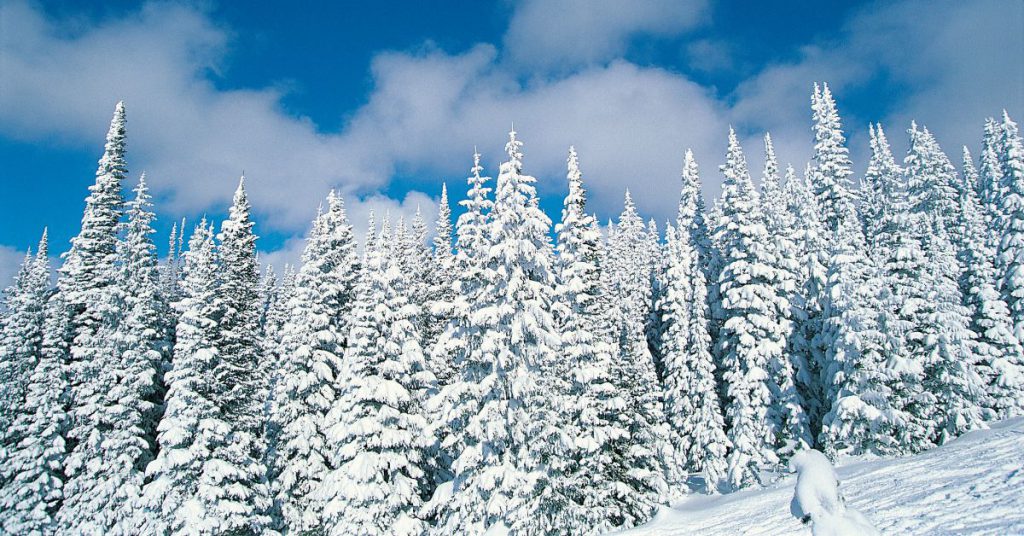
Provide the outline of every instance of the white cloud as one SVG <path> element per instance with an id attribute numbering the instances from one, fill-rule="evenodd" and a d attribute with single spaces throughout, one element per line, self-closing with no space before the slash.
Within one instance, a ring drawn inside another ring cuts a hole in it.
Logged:
<path id="1" fill-rule="evenodd" d="M 25 259 L 26 252 L 9 246 L 0 245 L 0 292 L 13 284 L 14 279 Z"/>
<path id="2" fill-rule="evenodd" d="M 839 100 L 841 114 L 843 94 L 861 91 L 871 83 L 890 89 L 877 97 L 877 104 L 870 117 L 857 117 L 844 112 L 846 130 L 855 134 L 851 141 L 863 169 L 868 121 L 884 121 L 896 148 L 904 146 L 901 134 L 912 118 L 927 125 L 952 155 L 959 154 L 958 145 L 979 143 L 984 118 L 997 113 L 1003 106 L 1019 115 L 1024 107 L 1024 65 L 1018 53 L 1024 49 L 1024 3 L 993 0 L 970 2 L 909 0 L 871 5 L 854 14 L 831 40 L 803 47 L 798 61 L 768 66 L 757 75 L 739 86 L 734 96 L 734 120 L 748 129 L 770 130 L 797 162 L 809 157 L 809 93 L 812 80 L 828 80 Z"/>
<path id="3" fill-rule="evenodd" d="M 526 170 L 539 177 L 542 194 L 553 195 L 563 189 L 565 152 L 571 143 L 579 150 L 592 201 L 602 220 L 620 211 L 623 190 L 629 186 L 644 213 L 662 220 L 674 212 L 683 149 L 694 147 L 710 192 L 716 194 L 729 122 L 744 135 L 752 170 L 759 171 L 762 131 L 771 130 L 781 159 L 801 168 L 810 151 L 809 92 L 813 80 L 828 80 L 835 89 L 856 154 L 868 120 L 885 120 L 895 135 L 912 116 L 928 124 L 955 154 L 954 144 L 976 141 L 982 119 L 1005 105 L 1018 116 L 1023 108 L 1024 64 L 1006 52 L 1024 49 L 1024 4 L 999 2 L 931 3 L 911 0 L 858 11 L 832 39 L 803 46 L 796 61 L 768 66 L 724 98 L 676 73 L 617 60 L 635 35 L 679 35 L 700 22 L 706 10 L 703 2 L 602 3 L 529 1 L 517 3 L 501 50 L 484 43 L 454 54 L 427 47 L 413 52 L 384 52 L 372 60 L 373 88 L 366 105 L 354 111 L 340 132 L 322 132 L 309 119 L 286 114 L 276 89 L 218 90 L 206 76 L 226 58 L 229 33 L 195 8 L 151 3 L 125 19 L 82 26 L 70 31 L 25 3 L 7 2 L 0 9 L 0 134 L 26 140 L 59 138 L 98 149 L 114 102 L 124 96 L 129 110 L 129 151 L 133 170 L 146 169 L 155 189 L 172 201 L 160 211 L 193 213 L 226 205 L 243 167 L 249 179 L 246 185 L 263 224 L 286 233 L 304 230 L 318 201 L 332 185 L 348 197 L 353 223 L 362 228 L 369 206 L 407 213 L 419 202 L 431 215 L 436 208 L 426 195 L 413 191 L 400 201 L 380 194 L 395 175 L 447 179 L 454 201 L 461 197 L 474 145 L 481 147 L 487 172 L 493 175 L 503 154 L 504 137 L 513 120 L 525 144 Z M 880 80 L 895 93 L 878 100 L 878 117 L 854 117 L 843 109 L 843 96 Z M 521 68 L 577 66 L 553 78 L 521 77 Z M 297 259 L 301 239 L 288 241 L 279 258 Z M 694 44 L 690 53 L 711 55 L 714 44 Z M 728 64 L 729 57 L 716 57 L 713 63 Z"/>
<path id="4" fill-rule="evenodd" d="M 701 23 L 707 14 L 708 3 L 703 0 L 635 0 L 631 1 L 611 0 L 525 0 L 516 3 L 504 40 L 505 54 L 519 66 L 563 69 L 613 59 L 622 55 L 626 50 L 632 37 L 639 35 L 664 36 L 677 36 Z"/>

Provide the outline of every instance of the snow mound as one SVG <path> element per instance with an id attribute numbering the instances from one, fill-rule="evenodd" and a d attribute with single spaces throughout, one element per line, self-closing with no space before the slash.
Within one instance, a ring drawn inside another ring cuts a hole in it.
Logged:
<path id="1" fill-rule="evenodd" d="M 917 455 L 891 459 L 846 459 L 833 472 L 841 483 L 847 507 L 863 512 L 881 534 L 978 535 L 1024 534 L 1024 422 L 1023 417 L 992 424 L 991 429 L 971 432 L 943 446 Z M 789 504 L 798 484 L 798 476 L 789 476 L 771 487 L 717 496 L 695 495 L 661 511 L 651 523 L 620 534 L 657 536 L 710 535 L 808 535 L 812 530 L 791 515 Z"/>
<path id="2" fill-rule="evenodd" d="M 846 507 L 845 502 L 839 490 L 839 480 L 833 467 L 825 455 L 816 450 L 805 450 L 794 455 L 789 464 L 792 471 L 797 473 L 797 481 L 790 507 L 791 514 L 797 519 L 811 527 L 813 536 L 874 536 L 879 533 L 862 514 L 854 509 Z"/>

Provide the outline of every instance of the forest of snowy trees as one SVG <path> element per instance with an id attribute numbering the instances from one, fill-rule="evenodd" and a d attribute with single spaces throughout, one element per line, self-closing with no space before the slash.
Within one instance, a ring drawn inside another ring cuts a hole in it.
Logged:
<path id="1" fill-rule="evenodd" d="M 627 191 L 622 215 L 603 228 L 589 211 L 580 158 L 570 147 L 567 160 L 568 194 L 556 225 L 539 207 L 534 177 L 526 174 L 522 143 L 512 131 L 495 181 L 486 176 L 475 154 L 457 223 L 444 189 L 433 234 L 420 216 L 407 223 L 379 213 L 357 240 L 341 197 L 331 192 L 312 222 L 299 267 L 259 267 L 249 200 L 241 180 L 226 221 L 174 227 L 167 256 L 158 260 L 151 200 L 144 174 L 126 197 L 126 115 L 118 103 L 78 233 L 63 256 L 54 287 L 46 233 L 4 296 L 0 346 L 0 532 L 12 534 L 304 534 L 399 535 L 442 534 L 592 534 L 645 523 L 659 506 L 688 493 L 719 493 L 769 483 L 797 451 L 814 447 L 831 457 L 868 453 L 883 456 L 917 453 L 998 419 L 1024 414 L 1024 148 L 1017 126 L 1008 115 L 986 121 L 978 160 L 965 149 L 958 170 L 926 127 L 910 124 L 907 155 L 898 162 L 880 125 L 870 126 L 870 163 L 856 186 L 839 114 L 829 87 L 815 85 L 812 100 L 814 157 L 801 174 L 777 161 L 770 136 L 764 136 L 765 165 L 757 188 L 735 133 L 729 131 L 721 197 L 709 209 L 703 201 L 701 171 L 691 152 L 684 155 L 678 215 L 661 230 L 642 219 Z"/>

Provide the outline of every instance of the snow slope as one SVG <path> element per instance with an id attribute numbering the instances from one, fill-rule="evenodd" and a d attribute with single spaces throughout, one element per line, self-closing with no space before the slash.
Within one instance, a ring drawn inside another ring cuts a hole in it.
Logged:
<path id="1" fill-rule="evenodd" d="M 992 429 L 970 432 L 946 445 L 915 456 L 894 459 L 848 460 L 837 468 L 841 490 L 850 505 L 865 514 L 883 534 L 935 535 L 952 534 L 984 534 L 1001 535 L 1024 534 L 1024 417 L 993 424 Z M 796 480 L 794 476 L 788 476 L 773 487 L 719 496 L 695 496 L 663 510 L 650 524 L 619 534 L 663 536 L 702 535 L 807 535 L 811 531 L 791 516 L 789 506 Z"/>

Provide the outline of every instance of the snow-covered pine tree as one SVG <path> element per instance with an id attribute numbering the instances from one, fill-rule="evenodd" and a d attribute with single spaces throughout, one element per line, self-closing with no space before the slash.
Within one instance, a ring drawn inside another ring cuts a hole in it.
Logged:
<path id="1" fill-rule="evenodd" d="M 264 464 L 263 417 L 269 371 L 265 370 L 259 336 L 259 280 L 250 204 L 245 191 L 243 176 L 235 192 L 228 219 L 222 223 L 219 235 L 219 297 L 223 307 L 217 342 L 219 351 L 213 374 L 217 389 L 213 396 L 219 412 L 214 432 L 213 451 L 200 479 L 198 494 L 206 505 L 209 521 L 220 532 L 247 531 L 261 532 L 271 521 L 267 514 L 271 505 Z"/>
<path id="2" fill-rule="evenodd" d="M 275 435 L 273 464 L 270 468 L 276 509 L 280 509 L 282 529 L 289 533 L 302 534 L 315 531 L 322 526 L 323 502 L 319 492 L 319 485 L 330 469 L 329 455 L 333 447 L 326 436 L 325 419 L 344 386 L 341 382 L 342 360 L 346 344 L 357 269 L 354 237 L 341 200 L 332 190 L 328 198 L 328 212 L 316 215 L 303 254 L 303 264 L 297 276 L 289 302 L 287 320 L 281 329 L 279 380 L 275 382 L 271 420 Z"/>
<path id="3" fill-rule="evenodd" d="M 788 349 L 796 366 L 794 371 L 797 390 L 804 401 L 811 436 L 816 438 L 821 426 L 822 415 L 828 410 L 822 382 L 821 369 L 826 357 L 821 339 L 823 306 L 822 302 L 827 281 L 827 244 L 818 206 L 809 182 L 810 168 L 805 172 L 804 177 L 798 178 L 792 166 L 787 166 L 784 188 L 787 208 L 791 215 L 794 228 L 792 239 L 796 248 L 797 270 L 796 290 L 791 296 L 790 302 L 793 327 Z"/>
<path id="4" fill-rule="evenodd" d="M 70 338 L 67 309 L 59 294 L 52 294 L 46 304 L 41 351 L 26 381 L 26 392 L 22 410 L 13 425 L 16 434 L 25 438 L 4 460 L 4 464 L 14 479 L 0 491 L 0 531 L 12 534 L 51 534 L 57 532 L 58 527 L 55 514 L 61 505 L 64 476 L 63 467 L 67 451 L 64 437 L 67 430 L 67 380 L 64 366 Z M 37 263 L 46 263 L 38 273 L 44 275 L 49 287 L 49 262 L 37 254 Z"/>
<path id="5" fill-rule="evenodd" d="M 1003 216 L 1003 199 L 1005 195 L 1000 155 L 1003 151 L 1000 125 L 991 117 L 986 119 L 983 133 L 982 150 L 980 155 L 979 176 L 977 187 L 979 199 L 985 211 L 986 221 L 993 234 L 988 246 L 994 251 L 998 251 L 1000 243 L 999 233 Z M 997 257 L 996 262 L 997 273 L 1001 273 L 1005 267 L 999 265 Z"/>
<path id="6" fill-rule="evenodd" d="M 455 288 L 453 277 L 456 273 L 456 258 L 453 252 L 453 231 L 446 184 L 443 184 L 438 210 L 438 215 L 435 225 L 434 248 L 430 273 L 430 278 L 427 282 L 426 295 L 422 306 L 425 320 L 423 330 L 424 349 L 428 352 L 430 369 L 434 374 L 440 388 L 446 385 L 454 374 L 450 355 L 437 355 L 432 351 L 446 329 L 452 317 L 455 298 Z"/>
<path id="7" fill-rule="evenodd" d="M 180 314 L 176 329 L 176 342 L 171 370 L 165 375 L 167 389 L 164 415 L 158 426 L 158 454 L 146 470 L 148 478 L 139 507 L 138 532 L 149 534 L 219 534 L 222 526 L 214 516 L 209 500 L 198 492 L 205 467 L 215 464 L 213 452 L 224 432 L 217 397 L 220 388 L 215 379 L 214 370 L 220 359 L 219 341 L 221 334 L 219 325 L 224 313 L 224 305 L 219 293 L 221 273 L 219 269 L 212 228 L 204 219 L 196 226 L 183 257 L 182 299 L 177 306 Z"/>
<path id="8" fill-rule="evenodd" d="M 72 239 L 72 246 L 60 271 L 58 289 L 68 307 L 73 339 L 69 346 L 70 413 L 71 425 L 68 434 L 69 453 L 65 461 L 64 501 L 58 514 L 58 522 L 68 530 L 78 533 L 118 533 L 118 526 L 130 512 L 127 506 L 139 492 L 143 478 L 142 468 L 149 455 L 143 430 L 134 428 L 140 423 L 138 410 L 148 411 L 146 402 L 137 399 L 130 384 L 136 380 L 134 364 L 120 359 L 124 346 L 119 335 L 127 306 L 122 282 L 118 238 L 124 206 L 121 188 L 127 169 L 125 161 L 125 116 L 123 103 L 118 103 L 108 133 L 104 156 L 100 160 L 94 184 L 90 189 L 79 235 Z"/>
<path id="9" fill-rule="evenodd" d="M 533 177 L 522 174 L 521 144 L 512 131 L 506 149 L 509 160 L 501 165 L 493 211 L 486 231 L 491 245 L 483 255 L 483 286 L 469 320 L 477 326 L 479 336 L 460 363 L 460 382 L 449 387 L 458 395 L 444 418 L 454 429 L 448 440 L 458 454 L 452 464 L 455 477 L 451 499 L 442 507 L 437 528 L 441 533 L 461 532 L 474 534 L 502 526 L 522 534 L 570 530 L 555 523 L 564 505 L 559 479 L 561 467 L 550 465 L 558 460 L 557 445 L 565 442 L 556 404 L 562 393 L 552 392 L 552 378 L 561 342 L 552 315 L 554 276 L 549 238 L 550 221 L 538 206 Z"/>
<path id="10" fill-rule="evenodd" d="M 650 230 L 644 226 L 628 189 L 625 195 L 624 208 L 609 240 L 605 275 L 616 306 L 612 310 L 613 342 L 617 343 L 621 372 L 615 379 L 626 398 L 629 417 L 628 427 L 635 449 L 631 449 L 632 463 L 639 471 L 634 474 L 643 476 L 632 481 L 631 485 L 653 501 L 668 490 L 669 485 L 678 483 L 677 467 L 667 465 L 665 460 L 673 458 L 663 403 L 663 394 L 660 389 L 650 389 L 649 386 L 658 384 L 656 364 L 647 339 L 647 326 L 653 313 L 652 292 L 652 242 Z M 642 516 L 647 514 L 642 510 L 636 510 Z"/>
<path id="11" fill-rule="evenodd" d="M 135 190 L 135 198 L 128 203 L 128 222 L 124 240 L 121 244 L 121 283 L 124 293 L 125 317 L 119 325 L 118 342 L 122 350 L 120 362 L 124 375 L 118 387 L 121 392 L 118 405 L 131 412 L 120 419 L 119 426 L 130 428 L 133 437 L 140 437 L 149 445 L 140 460 L 138 470 L 143 473 L 155 450 L 156 429 L 162 409 L 164 394 L 163 375 L 170 363 L 174 324 L 173 314 L 161 287 L 161 273 L 152 236 L 155 232 L 151 223 L 157 218 L 152 210 L 151 198 L 143 173 Z"/>
<path id="12" fill-rule="evenodd" d="M 161 286 L 161 291 L 166 302 L 172 305 L 180 299 L 181 262 L 183 241 L 183 237 L 185 233 L 185 220 L 183 219 L 179 226 L 178 222 L 173 223 L 168 243 L 168 253 L 160 272 Z"/>
<path id="13" fill-rule="evenodd" d="M 30 386 L 29 381 L 42 356 L 46 305 L 50 286 L 47 233 L 45 229 L 35 256 L 28 251 L 12 286 L 5 290 L 2 321 L 0 328 L 0 507 L 0 527 L 11 522 L 20 523 L 25 512 L 18 512 L 19 495 L 25 494 L 32 505 L 38 500 L 26 482 L 15 482 L 20 469 L 14 462 L 25 441 L 34 442 L 29 429 L 33 421 L 25 421 L 31 410 L 27 405 Z"/>
<path id="14" fill-rule="evenodd" d="M 960 277 L 960 289 L 970 316 L 970 328 L 975 337 L 973 351 L 978 360 L 979 372 L 986 386 L 985 404 L 989 418 L 1005 418 L 1024 413 L 1024 355 L 1020 344 L 1013 335 L 1009 310 L 996 288 L 997 279 L 993 262 L 993 253 L 988 247 L 989 228 L 986 221 L 986 213 L 973 186 L 979 181 L 969 151 L 964 147 L 964 186 L 961 190 L 958 218 L 961 225 L 958 235 L 958 258 L 963 268 Z"/>
<path id="15" fill-rule="evenodd" d="M 720 167 L 725 177 L 722 198 L 722 216 L 715 231 L 715 239 L 725 260 L 718 282 L 724 315 L 719 344 L 727 397 L 725 415 L 730 427 L 728 437 L 733 446 L 728 456 L 727 484 L 734 489 L 758 482 L 761 470 L 776 463 L 774 428 L 769 418 L 772 402 L 770 364 L 784 355 L 786 335 L 789 331 L 788 302 L 777 286 L 780 280 L 768 234 L 763 222 L 758 193 L 753 186 L 742 151 L 734 131 L 730 127 L 727 163 Z"/>
<path id="16" fill-rule="evenodd" d="M 664 279 L 665 283 L 659 309 L 662 313 L 662 347 L 664 371 L 665 410 L 677 459 L 683 463 L 685 472 L 702 474 L 708 492 L 715 493 L 726 469 L 726 454 L 729 447 L 715 381 L 715 371 L 709 327 L 709 312 L 705 274 L 707 230 L 705 226 L 698 166 L 691 151 L 687 149 L 684 159 L 680 200 L 676 222 L 677 233 L 671 225 L 666 231 L 668 264 Z"/>
<path id="17" fill-rule="evenodd" d="M 600 271 L 601 235 L 594 216 L 586 214 L 586 195 L 576 151 L 570 148 L 567 164 L 568 194 L 564 200 L 561 221 L 557 226 L 558 278 L 556 294 L 560 307 L 559 324 L 563 342 L 562 352 L 566 357 L 558 371 L 569 379 L 568 394 L 570 435 L 573 439 L 570 465 L 567 469 L 571 499 L 563 513 L 564 526 L 584 533 L 607 530 L 636 515 L 630 511 L 649 500 L 630 487 L 622 485 L 620 476 L 628 472 L 623 453 L 629 446 L 629 436 L 620 413 L 625 407 L 625 400 L 612 378 L 615 357 L 609 331 L 603 327 L 605 312 L 600 301 L 603 289 Z"/>
<path id="18" fill-rule="evenodd" d="M 936 400 L 935 408 L 924 408 L 924 418 L 935 423 L 936 441 L 943 442 L 981 424 L 979 403 L 982 395 L 981 381 L 977 374 L 977 357 L 973 351 L 973 333 L 968 329 L 969 319 L 959 285 L 961 270 L 950 230 L 962 225 L 959 216 L 959 196 L 955 169 L 926 127 L 920 130 L 912 122 L 910 146 L 904 164 L 912 213 L 927 224 L 923 242 L 928 263 L 919 277 L 929 282 L 929 298 L 920 312 L 931 316 L 911 337 L 922 336 L 925 370 L 925 388 Z"/>
<path id="19" fill-rule="evenodd" d="M 469 186 L 466 199 L 460 202 L 466 211 L 457 219 L 456 229 L 457 241 L 454 261 L 452 301 L 445 306 L 450 317 L 447 325 L 430 352 L 430 361 L 440 389 L 439 394 L 428 401 L 426 407 L 431 416 L 431 433 L 438 441 L 436 458 L 438 469 L 433 479 L 438 484 L 452 480 L 451 463 L 461 452 L 455 431 L 462 428 L 469 418 L 469 413 L 476 411 L 475 403 L 469 403 L 476 398 L 476 385 L 462 381 L 461 368 L 470 355 L 475 352 L 480 340 L 480 326 L 473 321 L 474 312 L 484 305 L 479 296 L 486 281 L 484 259 L 490 244 L 487 227 L 493 203 L 488 197 L 491 190 L 486 185 L 490 178 L 481 175 L 480 154 L 475 152 L 473 163 L 467 182 Z M 433 515 L 437 513 L 438 501 L 444 500 L 439 496 L 437 501 L 432 501 Z"/>
<path id="20" fill-rule="evenodd" d="M 855 201 L 850 179 L 852 171 L 847 147 L 835 101 L 827 83 L 820 87 L 815 83 L 812 98 L 812 112 L 814 140 L 812 184 L 821 214 L 825 232 L 830 235 L 836 233 L 841 224 L 840 219 L 851 214 L 847 206 Z"/>
<path id="21" fill-rule="evenodd" d="M 326 475 L 319 494 L 326 502 L 323 522 L 333 534 L 422 534 L 425 527 L 419 516 L 423 498 L 431 491 L 425 467 L 427 454 L 434 441 L 425 432 L 427 425 L 421 406 L 424 391 L 433 388 L 434 377 L 426 368 L 417 327 L 419 307 L 409 299 L 414 289 L 397 256 L 409 251 L 408 245 L 392 239 L 386 220 L 376 247 L 368 250 L 353 312 L 351 343 L 347 353 L 343 392 L 334 405 L 332 418 L 336 421 L 328 431 L 332 445 L 331 458 L 334 468 Z"/>
<path id="22" fill-rule="evenodd" d="M 1016 124 L 1004 111 L 1002 122 L 999 127 L 999 177 L 1002 193 L 999 205 L 997 227 L 1000 238 L 997 256 L 997 267 L 1003 297 L 1009 307 L 1014 329 L 1014 334 L 1018 341 L 1024 341 L 1024 146 Z"/>
<path id="23" fill-rule="evenodd" d="M 796 451 L 809 448 L 813 443 L 805 401 L 797 386 L 797 376 L 810 374 L 810 370 L 799 350 L 800 342 L 793 340 L 801 335 L 794 331 L 792 321 L 787 321 L 784 334 L 785 346 L 784 351 L 772 357 L 769 367 L 772 402 L 769 415 L 775 429 L 775 444 L 777 456 L 784 462 Z M 793 214 L 789 210 L 786 196 L 779 174 L 779 167 L 770 135 L 765 134 L 765 159 L 760 200 L 763 222 L 770 238 L 769 243 L 773 251 L 771 265 L 777 276 L 774 286 L 777 294 L 789 302 L 789 309 L 784 313 L 787 320 L 793 316 L 793 301 L 799 276 L 798 251 L 796 241 L 797 228 Z"/>
<path id="24" fill-rule="evenodd" d="M 823 418 L 822 430 L 818 437 L 819 448 L 828 455 L 872 453 L 879 455 L 891 454 L 899 450 L 893 437 L 896 423 L 907 418 L 902 407 L 893 407 L 894 398 L 890 389 L 887 359 L 889 349 L 883 305 L 888 298 L 888 289 L 867 251 L 861 226 L 853 216 L 842 219 L 843 223 L 831 248 L 827 288 L 824 301 L 825 315 L 823 338 L 830 342 L 827 346 L 829 369 L 824 371 L 829 406 Z"/>

